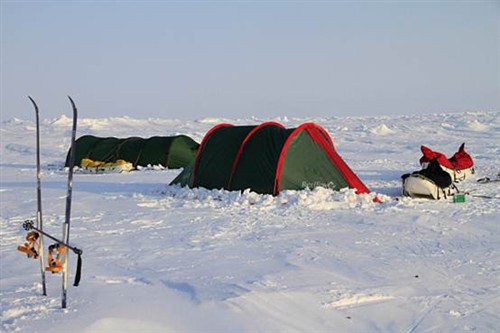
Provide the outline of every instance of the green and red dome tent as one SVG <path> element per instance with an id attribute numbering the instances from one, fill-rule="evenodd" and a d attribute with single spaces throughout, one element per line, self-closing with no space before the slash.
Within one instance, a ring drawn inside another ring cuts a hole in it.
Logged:
<path id="1" fill-rule="evenodd" d="M 192 188 L 201 187 L 212 189 L 242 190 L 249 189 L 256 192 L 277 195 L 281 190 L 290 189 L 296 190 L 321 186 L 339 190 L 347 187 L 356 189 L 358 194 L 369 193 L 368 189 L 337 153 L 331 138 L 325 129 L 313 123 L 306 123 L 296 128 L 288 129 L 276 122 L 266 122 L 257 126 L 234 126 L 230 124 L 219 124 L 208 131 L 201 143 L 194 161 L 178 176 L 171 183 Z"/>

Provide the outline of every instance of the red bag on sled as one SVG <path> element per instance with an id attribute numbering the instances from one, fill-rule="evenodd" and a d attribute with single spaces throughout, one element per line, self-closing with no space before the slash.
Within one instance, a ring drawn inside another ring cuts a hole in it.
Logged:
<path id="1" fill-rule="evenodd" d="M 462 143 L 457 152 L 449 159 L 442 153 L 434 151 L 422 145 L 421 148 L 423 155 L 420 159 L 421 166 L 425 169 L 433 159 L 436 159 L 444 171 L 448 172 L 452 178 L 453 181 L 457 182 L 463 180 L 467 177 L 475 173 L 473 165 L 474 165 L 473 161 L 471 157 L 465 150 L 465 143 Z"/>

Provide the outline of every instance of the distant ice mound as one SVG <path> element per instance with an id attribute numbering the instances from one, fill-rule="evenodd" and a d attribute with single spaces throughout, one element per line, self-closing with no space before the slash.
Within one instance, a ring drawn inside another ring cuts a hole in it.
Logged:
<path id="1" fill-rule="evenodd" d="M 478 131 L 488 131 L 490 128 L 490 126 L 486 124 L 480 122 L 476 119 L 467 124 L 468 127 L 473 130 Z"/>
<path id="2" fill-rule="evenodd" d="M 205 124 L 215 124 L 228 122 L 228 120 L 227 119 L 219 118 L 203 118 L 198 120 L 197 121 L 197 122 Z"/>
<path id="3" fill-rule="evenodd" d="M 60 126 L 71 126 L 72 124 L 72 119 L 71 119 L 65 115 L 61 115 L 61 116 L 51 121 L 51 125 Z"/>
<path id="4" fill-rule="evenodd" d="M 380 125 L 375 127 L 371 129 L 370 130 L 371 133 L 377 135 L 389 135 L 394 133 L 395 131 L 390 129 L 387 125 L 383 124 Z"/>
<path id="5" fill-rule="evenodd" d="M 6 120 L 2 122 L 5 125 L 11 125 L 22 124 L 23 122 L 24 121 L 18 118 L 14 117 L 13 118 Z"/>

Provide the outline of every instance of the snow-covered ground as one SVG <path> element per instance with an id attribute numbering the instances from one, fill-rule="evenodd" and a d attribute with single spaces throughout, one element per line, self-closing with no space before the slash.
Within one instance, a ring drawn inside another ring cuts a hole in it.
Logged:
<path id="1" fill-rule="evenodd" d="M 247 192 L 243 193 L 167 186 L 180 170 L 146 169 L 125 174 L 99 175 L 76 173 L 74 179 L 71 243 L 83 250 L 83 276 L 79 287 L 68 287 L 68 309 L 60 309 L 61 277 L 47 273 L 48 296 L 42 296 L 38 261 L 28 259 L 15 248 L 24 241 L 23 220 L 36 218 L 35 126 L 28 108 L 24 120 L 12 119 L 1 124 L 0 197 L 0 262 L 1 332 L 343 332 L 497 332 L 500 328 L 500 183 L 478 184 L 476 180 L 484 176 L 495 177 L 500 169 L 500 112 L 480 112 L 384 117 L 340 117 L 305 119 L 271 119 L 291 128 L 309 120 L 325 127 L 333 138 L 339 153 L 372 191 L 385 200 L 384 204 L 373 203 L 368 196 L 356 196 L 351 191 L 335 192 L 323 189 L 308 191 L 286 191 L 275 197 Z M 471 192 L 465 203 L 400 198 L 400 175 L 417 170 L 421 144 L 451 156 L 463 141 L 475 161 L 476 175 L 458 185 L 460 189 Z M 44 222 L 46 231 L 58 236 L 62 234 L 67 174 L 58 168 L 64 162 L 70 139 L 70 118 L 42 120 L 42 181 Z M 81 110 L 77 136 L 87 134 L 124 137 L 185 134 L 200 142 L 207 130 L 217 123 L 257 124 L 269 119 L 204 119 L 195 121 L 127 118 L 85 119 L 85 110 Z M 70 283 L 74 277 L 76 257 L 70 255 Z"/>

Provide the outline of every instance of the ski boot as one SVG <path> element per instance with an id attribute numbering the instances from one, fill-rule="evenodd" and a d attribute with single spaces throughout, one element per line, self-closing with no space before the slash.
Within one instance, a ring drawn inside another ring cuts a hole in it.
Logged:
<path id="1" fill-rule="evenodd" d="M 38 245 L 39 233 L 34 231 L 29 231 L 26 237 L 27 242 L 23 245 L 20 245 L 16 248 L 21 252 L 26 253 L 28 258 L 38 259 L 38 253 L 36 249 Z"/>
<path id="2" fill-rule="evenodd" d="M 62 267 L 61 261 L 61 257 L 66 251 L 66 247 L 62 245 L 56 243 L 49 246 L 48 251 L 48 262 L 49 266 L 44 269 L 47 271 L 49 271 L 53 273 L 57 273 L 61 271 Z"/>

